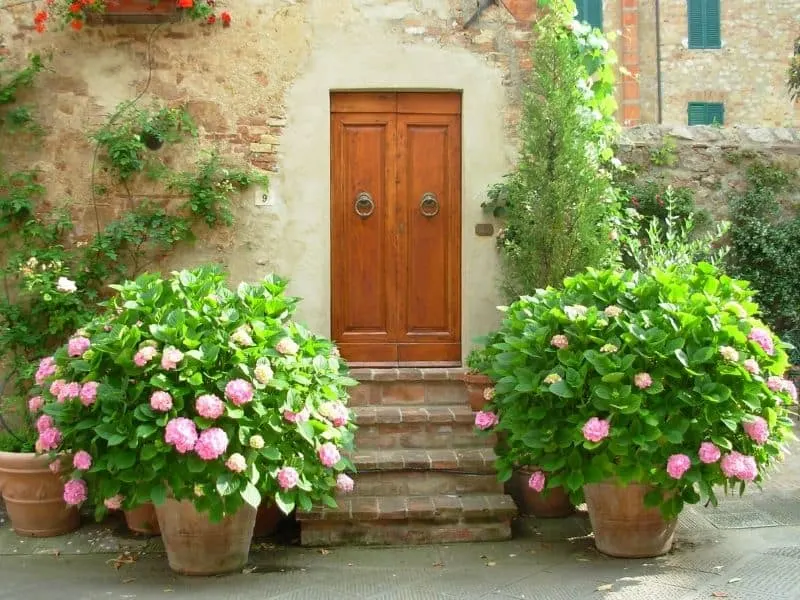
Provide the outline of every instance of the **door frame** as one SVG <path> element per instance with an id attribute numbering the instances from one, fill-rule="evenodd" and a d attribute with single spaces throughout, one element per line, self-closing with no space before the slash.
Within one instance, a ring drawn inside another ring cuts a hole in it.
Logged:
<path id="1" fill-rule="evenodd" d="M 337 190 L 334 184 L 335 164 L 333 141 L 334 113 L 347 113 L 350 107 L 353 112 L 359 114 L 386 112 L 394 110 L 397 115 L 403 114 L 433 116 L 438 115 L 458 115 L 458 141 L 457 172 L 455 184 L 458 205 L 455 226 L 447 226 L 455 233 L 452 250 L 458 263 L 455 282 L 450 282 L 455 288 L 456 313 L 454 317 L 457 342 L 448 343 L 449 347 L 458 345 L 458 359 L 441 361 L 404 361 L 398 356 L 398 361 L 384 362 L 369 362 L 347 361 L 354 367 L 388 368 L 401 367 L 461 367 L 464 344 L 464 289 L 463 285 L 465 268 L 463 247 L 464 205 L 464 141 L 463 90 L 435 89 L 380 89 L 329 90 L 328 116 L 331 135 L 328 144 L 330 155 L 329 170 L 330 197 L 328 202 L 330 232 L 328 252 L 330 284 L 329 308 L 331 317 L 331 336 L 334 336 L 335 272 L 333 260 L 333 247 L 335 240 L 334 201 Z M 359 107 L 368 99 L 373 109 L 365 111 Z M 457 94 L 457 111 L 452 107 Z M 399 173 L 395 173 L 398 179 L 394 185 L 399 185 Z M 432 349 L 436 342 L 428 342 Z M 334 110 L 335 103 L 340 109 Z M 438 95 L 441 99 L 434 100 Z"/>

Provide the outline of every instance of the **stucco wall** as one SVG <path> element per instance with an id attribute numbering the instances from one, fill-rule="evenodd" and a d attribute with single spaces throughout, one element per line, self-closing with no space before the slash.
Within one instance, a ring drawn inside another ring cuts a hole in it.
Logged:
<path id="1" fill-rule="evenodd" d="M 231 229 L 204 232 L 194 247 L 181 250 L 160 266 L 164 269 L 213 261 L 226 264 L 234 281 L 255 279 L 272 271 L 292 278 L 290 291 L 304 298 L 299 316 L 320 333 L 330 334 L 329 217 L 330 187 L 329 91 L 350 89 L 463 90 L 463 226 L 462 230 L 463 308 L 462 338 L 465 355 L 474 337 L 490 329 L 497 321 L 496 256 L 493 237 L 476 237 L 473 225 L 486 220 L 480 209 L 487 187 L 506 173 L 515 155 L 514 133 L 518 116 L 519 84 L 527 64 L 528 24 L 517 22 L 506 9 L 493 5 L 466 31 L 462 22 L 471 16 L 472 3 L 455 0 L 261 0 L 242 0 L 228 5 L 233 15 L 232 28 L 202 27 L 192 23 L 159 26 L 124 26 L 86 27 L 84 31 L 37 34 L 30 27 L 35 6 L 22 5 L 0 14 L 0 34 L 8 53 L 18 55 L 25 51 L 53 51 L 52 70 L 41 75 L 36 92 L 47 137 L 34 159 L 41 170 L 51 206 L 68 200 L 77 221 L 74 243 L 89 237 L 95 226 L 90 180 L 93 148 L 87 137 L 121 102 L 135 97 L 151 79 L 141 103 L 155 99 L 174 105 L 185 102 L 200 126 L 200 140 L 169 151 L 166 161 L 177 166 L 185 163 L 203 145 L 216 144 L 224 153 L 271 173 L 272 187 L 266 207 L 259 189 L 242 196 L 236 210 L 236 223 Z M 127 195 L 113 192 L 100 200 L 101 225 L 131 205 Z M 135 185 L 134 202 L 155 192 L 146 185 Z M 157 197 L 168 205 L 170 197 Z"/>

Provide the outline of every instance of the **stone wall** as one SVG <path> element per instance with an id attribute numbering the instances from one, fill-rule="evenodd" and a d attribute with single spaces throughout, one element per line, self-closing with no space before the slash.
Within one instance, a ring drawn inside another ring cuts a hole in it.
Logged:
<path id="1" fill-rule="evenodd" d="M 787 171 L 800 175 L 800 130 L 789 128 L 753 128 L 743 127 L 721 128 L 706 126 L 662 126 L 644 125 L 625 130 L 619 154 L 624 163 L 642 166 L 643 177 L 694 189 L 698 205 L 709 210 L 716 219 L 724 219 L 727 215 L 727 198 L 732 191 L 742 190 L 746 183 L 744 177 L 747 165 L 755 159 L 779 165 Z M 668 140 L 675 144 L 674 156 L 677 162 L 671 166 L 657 166 L 652 164 L 651 151 L 667 148 Z M 800 205 L 800 194 L 796 191 L 785 198 L 788 205 Z"/>

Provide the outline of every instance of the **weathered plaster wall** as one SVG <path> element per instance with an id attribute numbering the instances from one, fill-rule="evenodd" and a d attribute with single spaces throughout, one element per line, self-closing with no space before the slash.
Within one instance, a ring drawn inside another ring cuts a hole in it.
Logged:
<path id="1" fill-rule="evenodd" d="M 727 199 L 732 191 L 744 189 L 746 168 L 750 161 L 757 160 L 777 164 L 788 172 L 800 174 L 800 130 L 788 128 L 759 128 L 737 127 L 730 128 L 644 125 L 626 130 L 619 154 L 624 163 L 641 165 L 644 176 L 677 186 L 685 186 L 694 189 L 697 204 L 706 209 L 717 219 L 727 219 Z M 654 166 L 650 159 L 650 151 L 663 147 L 668 135 L 676 146 L 674 155 L 677 160 L 673 166 Z M 800 208 L 800 193 L 796 192 L 784 199 L 790 204 Z"/>
<path id="2" fill-rule="evenodd" d="M 492 6 L 466 31 L 462 22 L 471 16 L 473 3 L 456 0 L 243 0 L 231 5 L 234 21 L 230 29 L 193 25 L 87 27 L 81 32 L 34 33 L 30 26 L 34 7 L 22 5 L 0 15 L 0 32 L 8 54 L 53 50 L 52 71 L 42 75 L 38 84 L 39 114 L 47 134 L 37 158 L 52 206 L 68 198 L 77 220 L 76 243 L 94 233 L 95 221 L 90 179 L 93 151 L 86 134 L 101 124 L 120 102 L 133 98 L 147 87 L 142 103 L 155 99 L 173 105 L 186 103 L 200 126 L 200 139 L 165 155 L 169 163 L 181 166 L 202 146 L 214 143 L 225 154 L 269 172 L 273 183 L 268 206 L 256 206 L 257 192 L 244 195 L 236 210 L 236 224 L 228 230 L 206 232 L 195 246 L 170 257 L 164 268 L 214 261 L 227 265 L 234 281 L 255 279 L 273 270 L 292 279 L 291 292 L 304 297 L 300 317 L 321 333 L 330 332 L 329 245 L 329 91 L 349 89 L 446 89 L 463 91 L 463 338 L 465 354 L 473 337 L 487 331 L 497 319 L 495 286 L 496 260 L 493 238 L 474 235 L 474 223 L 484 220 L 480 208 L 487 187 L 507 171 L 514 156 L 513 139 L 518 116 L 519 84 L 526 68 L 530 25 L 499 6 Z M 112 194 L 99 200 L 101 225 L 130 206 L 126 194 Z"/>

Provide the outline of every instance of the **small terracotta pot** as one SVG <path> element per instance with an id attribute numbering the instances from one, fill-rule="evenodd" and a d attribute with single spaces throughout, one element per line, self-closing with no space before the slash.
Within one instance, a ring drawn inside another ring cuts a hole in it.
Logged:
<path id="1" fill-rule="evenodd" d="M 469 404 L 473 411 L 478 411 L 482 410 L 488 402 L 484 396 L 484 390 L 488 387 L 492 387 L 492 382 L 490 378 L 485 375 L 478 373 L 464 373 L 463 378 L 467 389 Z"/>
<path id="2" fill-rule="evenodd" d="M 50 456 L 24 453 L 0 452 L 0 488 L 12 526 L 16 533 L 23 536 L 44 537 L 58 536 L 76 530 L 81 523 L 77 507 L 68 506 L 63 499 L 63 483 L 59 476 L 50 471 L 49 465 L 53 460 Z"/>
<path id="3" fill-rule="evenodd" d="M 677 520 L 665 521 L 658 508 L 648 508 L 644 506 L 644 496 L 654 488 L 641 484 L 632 484 L 621 486 L 611 482 L 584 485 L 585 498 L 597 548 L 600 552 L 611 556 L 626 558 L 641 558 L 659 556 L 668 552 L 672 547 Z"/>
<path id="4" fill-rule="evenodd" d="M 574 513 L 574 507 L 564 487 L 557 487 L 541 493 L 530 488 L 528 484 L 531 475 L 537 469 L 528 467 L 516 470 L 512 476 L 513 481 L 510 491 L 516 503 L 521 514 L 541 518 L 561 518 L 569 516 Z"/>
<path id="5" fill-rule="evenodd" d="M 157 517 L 153 503 L 146 503 L 134 509 L 125 510 L 124 515 L 127 526 L 133 532 L 139 534 L 152 536 L 159 535 L 160 531 Z"/>
<path id="6" fill-rule="evenodd" d="M 272 535 L 277 529 L 284 515 L 274 503 L 270 503 L 263 500 L 257 512 L 253 536 L 258 538 Z"/>
<path id="7" fill-rule="evenodd" d="M 163 542 L 166 550 L 170 568 L 177 573 L 188 575 L 214 575 L 228 573 L 239 570 L 246 565 L 255 524 L 256 510 L 246 503 L 234 514 L 217 523 L 211 523 L 207 514 L 198 512 L 190 501 L 177 501 L 169 497 L 164 504 L 155 506 Z"/>

